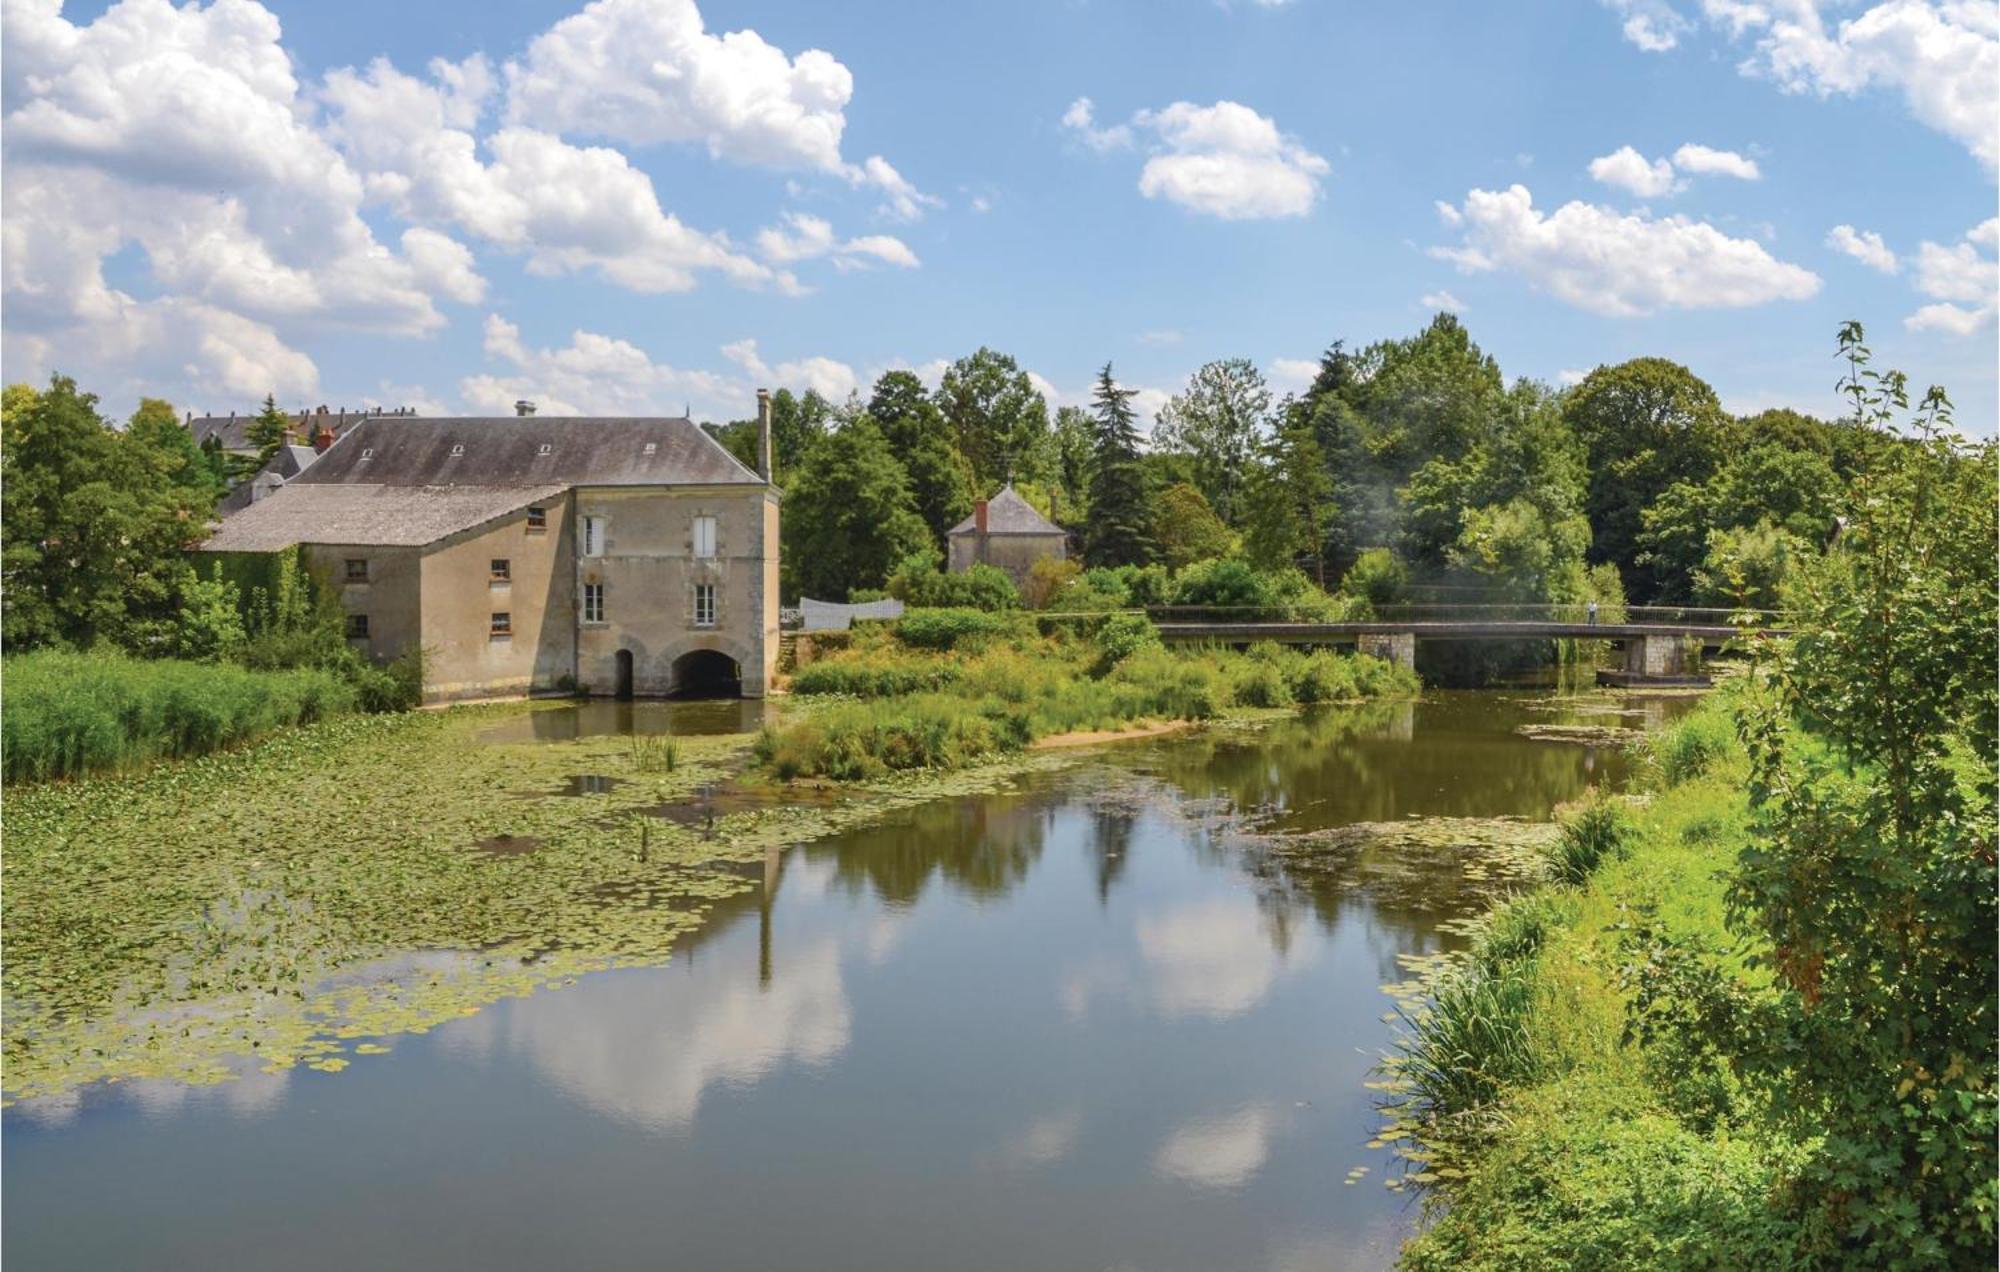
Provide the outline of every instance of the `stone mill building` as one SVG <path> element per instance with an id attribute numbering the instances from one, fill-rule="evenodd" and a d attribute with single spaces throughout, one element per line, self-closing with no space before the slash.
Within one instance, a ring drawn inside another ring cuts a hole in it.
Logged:
<path id="1" fill-rule="evenodd" d="M 746 467 L 689 418 L 484 417 L 367 416 L 354 421 L 312 463 L 266 496 L 227 515 L 202 550 L 217 553 L 270 553 L 301 545 L 310 564 L 339 594 L 351 642 L 382 662 L 417 648 L 425 655 L 425 698 L 442 701 L 572 687 L 607 696 L 662 696 L 699 689 L 762 696 L 774 676 L 779 636 L 779 496 L 770 479 L 770 402 L 760 391 L 760 472 Z"/>

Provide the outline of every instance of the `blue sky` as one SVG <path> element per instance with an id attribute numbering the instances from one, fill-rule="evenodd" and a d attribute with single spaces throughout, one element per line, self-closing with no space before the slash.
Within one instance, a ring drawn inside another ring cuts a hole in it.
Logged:
<path id="1" fill-rule="evenodd" d="M 122 411 L 143 392 L 200 410 L 247 409 L 268 390 L 286 404 L 416 404 L 427 413 L 498 409 L 522 395 L 555 409 L 743 415 L 756 384 L 842 392 L 895 365 L 926 371 L 984 344 L 1015 354 L 1059 402 L 1080 401 L 1106 359 L 1155 405 L 1205 359 L 1247 355 L 1287 389 L 1324 346 L 1411 333 L 1439 307 L 1455 309 L 1507 373 L 1550 380 L 1643 353 L 1685 361 L 1739 411 L 1778 405 L 1833 412 L 1832 332 L 1848 316 L 1866 321 L 1881 361 L 1952 390 L 1966 431 L 1991 435 L 1996 408 L 1994 162 L 2000 158 L 2000 11 L 1985 3 L 1664 0 L 1493 5 L 1290 3 L 743 4 L 610 0 L 601 3 L 73 4 L 6 2 L 4 371 L 9 381 L 72 373 Z"/>

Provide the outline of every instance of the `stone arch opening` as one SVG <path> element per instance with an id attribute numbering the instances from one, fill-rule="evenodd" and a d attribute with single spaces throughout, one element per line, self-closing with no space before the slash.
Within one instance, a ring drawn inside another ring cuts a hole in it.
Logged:
<path id="1" fill-rule="evenodd" d="M 670 696 L 677 698 L 738 698 L 742 696 L 742 676 L 740 663 L 725 653 L 716 650 L 698 649 L 687 653 L 674 660 Z"/>
<path id="2" fill-rule="evenodd" d="M 633 652 L 622 648 L 615 655 L 615 697 L 623 702 L 633 700 L 635 676 Z"/>

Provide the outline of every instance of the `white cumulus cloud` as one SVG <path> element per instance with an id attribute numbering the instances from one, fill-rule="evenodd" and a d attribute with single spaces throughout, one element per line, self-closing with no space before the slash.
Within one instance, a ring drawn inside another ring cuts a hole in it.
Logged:
<path id="1" fill-rule="evenodd" d="M 1535 208 L 1529 189 L 1517 184 L 1504 191 L 1472 190 L 1447 221 L 1462 232 L 1460 244 L 1433 248 L 1431 253 L 1470 274 L 1505 269 L 1572 305 L 1607 316 L 1639 316 L 1665 309 L 1741 307 L 1807 298 L 1819 292 L 1820 279 L 1808 269 L 1775 259 L 1754 240 L 1730 237 L 1709 224 L 1680 216 L 1657 218 L 1574 201 L 1546 214 Z"/>
<path id="2" fill-rule="evenodd" d="M 1852 257 L 1870 268 L 1886 274 L 1898 273 L 1899 263 L 1896 254 L 1888 247 L 1880 234 L 1873 231 L 1858 231 L 1852 225 L 1843 224 L 1833 227 L 1826 239 L 1827 246 Z"/>
<path id="3" fill-rule="evenodd" d="M 878 263 L 904 268 L 916 268 L 921 263 L 914 252 L 898 238 L 886 235 L 870 235 L 841 240 L 827 220 L 806 213 L 790 212 L 782 217 L 783 225 L 761 229 L 756 239 L 758 250 L 769 261 L 781 265 L 829 257 L 839 270 L 864 269 Z"/>
<path id="4" fill-rule="evenodd" d="M 1680 171 L 1697 175 L 1717 175 L 1752 181 L 1761 179 L 1761 172 L 1755 160 L 1731 151 L 1717 149 L 1694 143 L 1682 144 L 1674 153 L 1673 162 Z"/>
<path id="5" fill-rule="evenodd" d="M 1670 193 L 1676 188 L 1676 178 L 1672 164 L 1666 159 L 1648 160 L 1636 149 L 1627 145 L 1610 154 L 1593 159 L 1588 168 L 1589 174 L 1600 183 L 1616 187 L 1642 198 L 1659 197 Z"/>
<path id="6" fill-rule="evenodd" d="M 1158 110 L 1139 110 L 1128 123 L 1099 127 L 1090 98 L 1078 98 L 1062 118 L 1065 128 L 1091 148 L 1103 152 L 1143 144 L 1148 153 L 1139 178 L 1139 189 L 1146 197 L 1163 199 L 1204 215 L 1230 220 L 1294 217 L 1309 214 L 1319 198 L 1321 180 L 1331 169 L 1326 160 L 1279 130 L 1275 121 L 1242 104 L 1224 100 L 1205 107 L 1181 100 Z"/>
<path id="7" fill-rule="evenodd" d="M 1934 331 L 1959 336 L 1971 335 L 1993 323 L 2000 294 L 2000 268 L 1993 253 L 2000 236 L 2000 218 L 1992 218 L 1969 231 L 1960 242 L 1947 246 L 1928 241 L 1921 242 L 1915 258 L 1915 285 L 1920 292 L 1933 300 L 1905 319 L 1905 326 L 1914 331 Z"/>
<path id="8" fill-rule="evenodd" d="M 1419 305 L 1427 309 L 1438 310 L 1456 313 L 1466 312 L 1465 304 L 1449 291 L 1444 289 L 1440 289 L 1420 296 Z"/>
<path id="9" fill-rule="evenodd" d="M 1734 39 L 1750 39 L 1753 52 L 1739 64 L 1744 73 L 1767 78 L 1786 92 L 1834 96 L 1881 89 L 1899 93 L 1916 120 L 1961 142 L 1991 173 L 2000 165 L 2000 9 L 1982 0 L 1883 0 L 1850 17 L 1820 0 L 1702 0 L 1709 21 Z"/>

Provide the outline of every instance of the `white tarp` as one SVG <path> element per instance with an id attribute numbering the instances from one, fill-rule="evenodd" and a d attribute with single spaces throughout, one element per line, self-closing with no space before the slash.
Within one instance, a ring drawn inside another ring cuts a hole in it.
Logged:
<path id="1" fill-rule="evenodd" d="M 809 598 L 800 598 L 801 631 L 822 631 L 847 630 L 855 619 L 893 619 L 901 617 L 905 610 L 900 600 L 888 599 L 864 603 L 846 604 L 820 601 Z"/>

